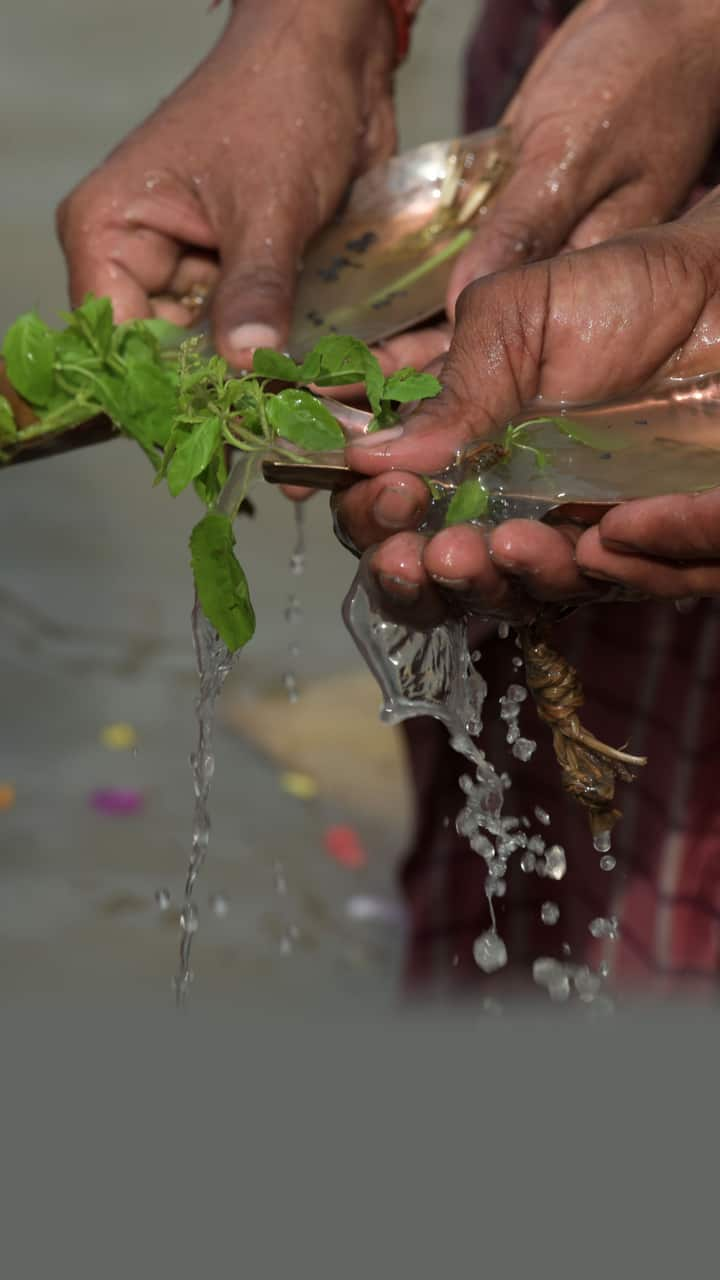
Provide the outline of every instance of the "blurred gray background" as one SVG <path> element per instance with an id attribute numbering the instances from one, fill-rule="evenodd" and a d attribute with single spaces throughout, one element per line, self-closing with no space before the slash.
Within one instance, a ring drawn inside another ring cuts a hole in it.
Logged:
<path id="1" fill-rule="evenodd" d="M 175 965 L 176 914 L 156 908 L 155 889 L 167 887 L 177 905 L 189 844 L 192 798 L 187 759 L 193 740 L 194 675 L 189 632 L 190 586 L 185 539 L 197 510 L 192 498 L 174 503 L 152 486 L 145 462 L 133 447 L 117 443 L 0 476 L 0 699 L 0 782 L 16 788 L 15 805 L 0 814 L 0 991 L 4 997 L 29 992 L 129 991 L 138 982 L 164 1000 Z M 242 530 L 242 548 L 258 610 L 258 638 L 240 662 L 223 702 L 213 809 L 216 830 L 199 892 L 202 926 L 195 951 L 196 996 L 233 994 L 270 1003 L 329 990 L 375 1001 L 395 998 L 403 932 L 393 900 L 393 871 L 407 831 L 408 809 L 398 740 L 375 721 L 379 698 L 341 625 L 340 607 L 354 564 L 333 539 L 324 498 L 308 508 L 308 569 L 299 584 L 287 571 L 293 536 L 292 510 L 275 492 L 262 492 L 257 521 Z M 64 0 L 55 6 L 5 0 L 0 27 L 0 328 L 33 306 L 49 319 L 65 305 L 64 265 L 53 235 L 56 202 L 193 67 L 221 30 L 223 15 L 206 13 L 203 0 Z M 427 0 L 416 34 L 412 58 L 398 78 L 402 146 L 452 136 L 457 124 L 462 49 L 477 0 Z M 307 618 L 295 637 L 303 650 L 296 664 L 304 696 L 291 707 L 281 693 L 290 635 L 282 614 L 289 591 L 299 587 Z M 92 811 L 88 795 L 98 786 L 141 788 L 146 799 L 140 815 L 116 820 Z M 327 827 L 338 822 L 355 829 L 367 854 L 367 866 L 353 871 L 335 863 L 323 848 Z M 138 735 L 137 752 L 110 752 L 99 741 L 104 725 L 129 721 Z M 316 799 L 300 800 L 283 788 L 285 767 L 308 774 L 319 784 Z M 228 900 L 225 916 L 212 914 L 207 896 L 220 893 Z"/>

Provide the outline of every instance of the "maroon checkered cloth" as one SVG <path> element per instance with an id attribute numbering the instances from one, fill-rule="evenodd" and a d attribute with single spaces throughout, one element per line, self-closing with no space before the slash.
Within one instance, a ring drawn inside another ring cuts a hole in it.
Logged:
<path id="1" fill-rule="evenodd" d="M 503 973 L 486 976 L 474 965 L 473 941 L 489 924 L 484 863 L 454 831 L 460 802 L 459 775 L 467 769 L 448 745 L 445 729 L 434 721 L 416 720 L 405 727 L 416 792 L 416 828 L 400 877 L 411 918 L 407 973 L 410 988 L 481 992 L 491 996 L 527 981 L 533 958 L 543 955 L 609 968 L 611 986 L 663 993 L 676 989 L 712 992 L 720 962 L 720 603 L 707 601 L 683 616 L 670 604 L 627 604 L 586 607 L 557 627 L 557 644 L 579 670 L 587 696 L 583 720 L 601 739 L 650 758 L 634 785 L 619 787 L 618 801 L 625 814 L 614 835 L 615 871 L 602 871 L 583 816 L 561 792 L 559 773 L 548 735 L 528 701 L 521 711 L 522 733 L 540 744 L 530 765 L 512 759 L 496 703 L 518 672 L 513 669 L 514 644 L 487 627 L 480 641 L 481 669 L 489 688 L 482 745 L 498 770 L 507 769 L 513 779 L 505 812 L 531 816 L 537 804 L 551 813 L 551 838 L 565 847 L 569 871 L 560 883 L 521 872 L 518 854 L 512 857 L 506 897 L 496 902 L 499 932 L 508 945 L 509 965 Z M 489 0 L 469 49 L 465 123 L 469 129 L 486 127 L 498 119 L 543 40 L 573 5 L 527 0 Z M 618 941 L 595 940 L 587 930 L 591 919 L 612 914 L 620 921 Z M 560 923 L 547 927 L 540 920 L 541 903 L 548 899 L 560 906 Z"/>

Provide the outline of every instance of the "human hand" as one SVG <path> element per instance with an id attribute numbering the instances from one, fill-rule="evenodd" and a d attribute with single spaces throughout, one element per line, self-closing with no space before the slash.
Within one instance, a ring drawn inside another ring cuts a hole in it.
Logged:
<path id="1" fill-rule="evenodd" d="M 427 507 L 428 491 L 420 475 L 440 472 L 470 440 L 493 434 L 538 396 L 552 403 L 586 402 L 624 394 L 658 374 L 686 375 L 720 366 L 720 190 L 676 222 L 475 282 L 460 298 L 455 336 L 442 375 L 444 391 L 398 427 L 354 443 L 347 451 L 348 465 L 369 477 L 338 499 L 338 516 L 347 536 L 360 551 L 381 542 L 372 564 L 389 599 L 428 608 L 428 593 L 441 610 L 448 598 L 478 612 L 518 614 L 543 602 L 577 600 L 608 592 L 608 583 L 651 594 L 685 596 L 720 587 L 710 552 L 720 544 L 715 531 L 720 524 L 716 494 L 629 504 L 608 514 L 597 529 L 551 528 L 533 521 L 509 521 L 488 535 L 470 524 L 448 529 L 428 540 L 413 532 Z M 690 508 L 698 513 L 703 523 L 672 542 Z M 644 554 L 696 561 L 691 570 L 651 562 Z M 634 545 L 639 553 L 624 560 L 612 542 Z"/>
<path id="2" fill-rule="evenodd" d="M 212 321 L 217 348 L 235 366 L 244 365 L 255 346 L 282 346 L 287 336 L 298 264 L 307 241 L 331 217 L 353 176 L 390 155 L 396 142 L 392 88 L 394 36 L 387 0 L 307 0 L 299 7 L 293 0 L 237 1 L 223 37 L 198 69 L 63 202 L 58 212 L 58 231 L 68 262 L 71 298 L 77 304 L 88 291 L 112 297 L 117 321 L 156 313 L 184 325 L 193 315 L 176 301 L 197 284 L 214 287 Z"/>
<path id="3" fill-rule="evenodd" d="M 532 65 L 501 121 L 511 129 L 516 151 L 514 170 L 482 218 L 476 238 L 458 259 L 449 284 L 447 312 L 452 318 L 457 298 L 467 284 L 481 276 L 566 249 L 587 247 L 631 229 L 667 220 L 683 207 L 708 158 L 720 115 L 720 83 L 716 74 L 720 0 L 699 0 L 679 5 L 673 0 L 586 0 L 561 26 Z M 420 366 L 429 347 L 433 356 L 448 348 L 448 326 L 417 331 L 403 342 L 401 361 Z"/>

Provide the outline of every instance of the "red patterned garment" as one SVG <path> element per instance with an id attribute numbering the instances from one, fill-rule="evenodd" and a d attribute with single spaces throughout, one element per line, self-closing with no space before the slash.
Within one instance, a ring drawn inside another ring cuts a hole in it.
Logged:
<path id="1" fill-rule="evenodd" d="M 448 747 L 445 729 L 434 721 L 416 720 L 405 727 L 416 792 L 416 830 L 400 877 L 410 916 L 407 978 L 411 989 L 496 995 L 529 982 L 531 962 L 540 955 L 609 968 L 609 985 L 617 990 L 713 992 L 720 962 L 720 602 L 705 601 L 692 614 L 679 614 L 672 604 L 627 604 L 586 607 L 557 627 L 557 642 L 579 670 L 588 697 L 583 719 L 601 739 L 650 758 L 634 785 L 619 787 L 618 803 L 625 813 L 613 839 L 614 871 L 601 870 L 584 818 L 563 795 L 548 734 L 527 702 L 521 713 L 521 732 L 539 743 L 531 764 L 514 761 L 506 744 L 497 701 L 512 680 L 523 676 L 512 667 L 515 646 L 487 627 L 477 642 L 483 653 L 480 668 L 489 686 L 482 746 L 499 771 L 508 770 L 514 783 L 506 796 L 506 813 L 531 816 L 536 805 L 551 813 L 551 826 L 534 828 L 566 848 L 568 871 L 560 882 L 524 873 L 513 854 L 506 896 L 497 902 L 498 928 L 509 953 L 508 969 L 487 977 L 473 960 L 473 940 L 489 926 L 484 863 L 455 832 L 464 762 Z M 544 39 L 572 5 L 526 0 L 489 0 L 467 55 L 466 125 L 469 131 L 496 122 Z M 615 915 L 618 922 L 618 940 L 596 939 L 589 931 L 590 921 Z M 539 910 L 549 900 L 560 908 L 558 924 L 543 925 Z"/>

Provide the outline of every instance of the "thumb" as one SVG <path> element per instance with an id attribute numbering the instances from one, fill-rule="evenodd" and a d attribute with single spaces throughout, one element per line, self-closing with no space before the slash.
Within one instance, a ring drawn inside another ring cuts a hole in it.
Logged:
<path id="1" fill-rule="evenodd" d="M 299 262 L 306 238 L 304 220 L 290 209 L 283 212 L 282 221 L 268 221 L 264 212 L 261 221 L 232 220 L 230 231 L 224 231 L 220 249 L 221 272 L 212 307 L 213 334 L 217 350 L 235 367 L 249 365 L 253 350 L 259 347 L 284 348 L 288 338 Z"/>
<path id="2" fill-rule="evenodd" d="M 466 288 L 458 302 L 456 330 L 442 370 L 442 391 L 436 398 L 425 402 L 401 424 L 386 431 L 364 436 L 346 447 L 346 458 L 351 469 L 371 476 L 393 468 L 433 476 L 448 467 L 468 443 L 495 435 L 537 394 L 543 351 L 549 293 L 550 264 L 540 263 L 480 280 Z"/>

